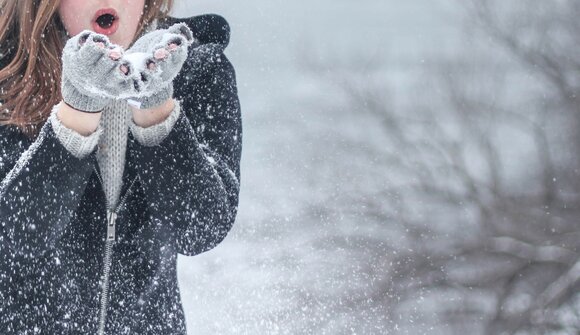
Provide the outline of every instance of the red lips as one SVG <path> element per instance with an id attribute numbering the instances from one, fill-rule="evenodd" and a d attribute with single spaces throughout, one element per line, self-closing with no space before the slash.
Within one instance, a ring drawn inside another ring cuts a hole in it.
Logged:
<path id="1" fill-rule="evenodd" d="M 92 21 L 92 25 L 93 29 L 96 33 L 107 35 L 111 35 L 115 33 L 118 28 L 119 24 L 119 19 L 116 11 L 112 8 L 105 8 L 97 11 L 94 16 Z"/>

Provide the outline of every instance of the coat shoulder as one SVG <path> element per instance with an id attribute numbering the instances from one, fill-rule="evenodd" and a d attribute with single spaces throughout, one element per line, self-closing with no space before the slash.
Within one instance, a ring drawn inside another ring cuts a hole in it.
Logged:
<path id="1" fill-rule="evenodd" d="M 202 45 L 212 43 L 220 45 L 222 49 L 225 49 L 229 43 L 230 37 L 230 26 L 225 18 L 217 14 L 205 14 L 184 18 L 168 17 L 158 24 L 163 28 L 168 27 L 176 23 L 186 23 L 191 30 L 194 36 Z"/>

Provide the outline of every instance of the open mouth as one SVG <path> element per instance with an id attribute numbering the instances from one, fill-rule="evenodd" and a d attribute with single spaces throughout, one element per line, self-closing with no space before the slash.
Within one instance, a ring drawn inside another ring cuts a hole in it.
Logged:
<path id="1" fill-rule="evenodd" d="M 94 17 L 93 22 L 93 27 L 94 31 L 101 34 L 108 35 L 114 34 L 118 27 L 119 19 L 115 10 L 111 8 L 105 8 L 107 9 L 102 9 L 97 12 Z"/>
<path id="2" fill-rule="evenodd" d="M 96 21 L 96 22 L 101 28 L 106 29 L 110 28 L 112 26 L 115 19 L 115 18 L 113 15 L 109 14 L 106 14 L 99 16 Z"/>

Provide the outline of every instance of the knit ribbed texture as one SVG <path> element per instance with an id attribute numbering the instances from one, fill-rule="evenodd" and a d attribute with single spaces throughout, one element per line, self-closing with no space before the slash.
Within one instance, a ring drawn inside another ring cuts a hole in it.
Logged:
<path id="1" fill-rule="evenodd" d="M 51 124 L 56 136 L 67 150 L 73 154 L 76 158 L 82 159 L 91 153 L 95 148 L 99 141 L 100 136 L 103 132 L 103 129 L 100 124 L 95 131 L 91 135 L 84 136 L 73 130 L 64 126 L 60 121 L 56 113 L 58 104 L 53 107 L 53 108 L 48 120 Z"/>
<path id="2" fill-rule="evenodd" d="M 146 96 L 136 99 L 140 104 L 138 108 L 143 109 L 148 109 L 153 108 L 159 106 L 173 96 L 173 85 L 171 84 L 165 88 L 161 90 L 150 96 Z"/>
<path id="3" fill-rule="evenodd" d="M 66 149 L 78 158 L 82 158 L 90 154 L 98 143 L 97 158 L 103 180 L 103 185 L 109 207 L 115 207 L 118 203 L 125 163 L 125 155 L 127 146 L 128 128 L 130 128 L 135 138 L 140 144 L 148 146 L 159 144 L 170 132 L 180 114 L 180 104 L 175 100 L 175 107 L 168 118 L 159 124 L 145 128 L 137 126 L 132 120 L 132 114 L 126 102 L 122 100 L 117 100 L 105 107 L 97 130 L 89 136 L 83 136 L 71 129 L 65 127 L 56 116 L 56 108 L 54 108 L 49 118 L 57 137 Z"/>
<path id="4" fill-rule="evenodd" d="M 117 100 L 105 107 L 100 122 L 104 129 L 102 139 L 99 143 L 99 149 L 96 154 L 104 185 L 104 189 L 109 206 L 115 207 L 120 193 L 124 168 L 128 132 L 127 127 L 130 116 L 130 111 L 125 101 L 121 100 Z"/>
<path id="5" fill-rule="evenodd" d="M 145 128 L 141 127 L 137 125 L 131 120 L 130 129 L 135 139 L 141 144 L 145 146 L 155 146 L 160 144 L 170 132 L 179 117 L 181 112 L 181 108 L 179 102 L 175 99 L 175 106 L 173 110 L 166 120 L 158 124 Z"/>
<path id="6" fill-rule="evenodd" d="M 62 85 L 61 89 L 63 100 L 72 107 L 81 111 L 97 113 L 101 111 L 111 100 L 106 98 L 100 97 L 96 98 L 91 96 L 83 94 L 79 91 L 65 78 L 62 80 Z"/>

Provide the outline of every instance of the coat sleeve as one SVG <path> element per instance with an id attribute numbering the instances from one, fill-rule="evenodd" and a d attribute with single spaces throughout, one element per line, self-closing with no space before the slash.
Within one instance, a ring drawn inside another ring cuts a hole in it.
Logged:
<path id="1" fill-rule="evenodd" d="M 5 246 L 9 246 L 11 252 L 17 257 L 32 258 L 41 256 L 56 245 L 74 215 L 84 191 L 93 168 L 94 160 L 90 156 L 80 159 L 70 153 L 57 138 L 50 122 L 46 122 L 35 140 L 30 140 L 16 128 L 12 126 L 0 126 L 0 209 L 1 243 Z"/>
<path id="2" fill-rule="evenodd" d="M 186 255 L 195 255 L 211 249 L 223 240 L 233 225 L 237 213 L 240 184 L 240 166 L 242 135 L 241 114 L 234 68 L 223 53 L 223 45 L 211 43 L 195 48 L 190 54 L 181 73 L 174 82 L 176 99 L 181 107 L 178 119 L 166 138 L 159 145 L 147 146 L 143 145 L 130 136 L 129 147 L 130 158 L 137 168 L 146 196 L 152 221 L 158 232 L 176 252 Z"/>

